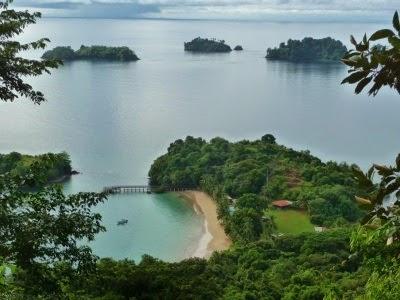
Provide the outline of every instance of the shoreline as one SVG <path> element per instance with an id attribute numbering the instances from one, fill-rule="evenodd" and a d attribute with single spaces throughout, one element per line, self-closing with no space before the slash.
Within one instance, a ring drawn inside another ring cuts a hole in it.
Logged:
<path id="1" fill-rule="evenodd" d="M 193 208 L 197 214 L 202 215 L 204 219 L 203 228 L 203 234 L 199 241 L 198 245 L 195 251 L 190 257 L 194 257 L 209 258 L 214 251 L 223 251 L 228 249 L 232 243 L 228 236 L 226 235 L 223 227 L 220 223 L 217 217 L 217 209 L 216 204 L 212 198 L 207 194 L 203 192 L 190 190 L 192 191 L 177 192 L 178 195 L 193 204 Z"/>
<path id="2" fill-rule="evenodd" d="M 72 176 L 81 174 L 79 173 L 81 172 L 75 171 L 77 170 L 73 170 L 69 173 L 68 173 L 61 175 L 58 177 L 47 182 L 50 184 L 63 183 L 64 183 L 69 180 L 70 180 Z"/>

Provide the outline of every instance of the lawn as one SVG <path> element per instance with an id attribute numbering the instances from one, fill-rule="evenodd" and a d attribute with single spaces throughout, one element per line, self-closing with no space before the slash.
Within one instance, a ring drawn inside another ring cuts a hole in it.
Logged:
<path id="1" fill-rule="evenodd" d="M 278 232 L 286 234 L 299 234 L 305 232 L 314 232 L 314 225 L 311 224 L 308 214 L 305 212 L 289 209 L 282 210 L 278 209 L 271 209 L 267 211 L 268 215 L 272 216 L 277 228 Z"/>

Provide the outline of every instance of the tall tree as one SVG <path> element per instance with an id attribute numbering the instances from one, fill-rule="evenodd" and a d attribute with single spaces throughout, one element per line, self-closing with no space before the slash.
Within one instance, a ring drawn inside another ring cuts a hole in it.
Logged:
<path id="1" fill-rule="evenodd" d="M 12 176 L 8 174 L 0 174 L 0 266 L 5 263 L 16 266 L 19 274 L 25 274 L 24 279 L 26 287 L 30 289 L 39 285 L 41 292 L 48 287 L 51 293 L 56 293 L 61 288 L 56 284 L 42 283 L 47 280 L 52 269 L 59 264 L 65 264 L 71 272 L 85 273 L 91 271 L 95 264 L 97 257 L 93 255 L 91 249 L 80 241 L 93 240 L 96 234 L 106 229 L 101 224 L 101 216 L 90 209 L 106 199 L 106 194 L 90 193 L 80 193 L 73 195 L 63 195 L 62 186 L 56 185 L 45 186 L 47 168 L 53 164 L 50 158 L 44 162 L 33 164 L 29 173 L 23 176 Z"/>
<path id="2" fill-rule="evenodd" d="M 13 101 L 22 96 L 26 97 L 38 105 L 45 100 L 43 93 L 39 91 L 34 90 L 32 86 L 23 79 L 30 76 L 37 76 L 45 73 L 50 73 L 50 69 L 58 67 L 61 62 L 56 60 L 45 60 L 41 61 L 28 59 L 19 56 L 20 52 L 32 49 L 43 49 L 49 41 L 46 37 L 36 41 L 24 44 L 17 41 L 13 40 L 16 36 L 20 35 L 27 26 L 31 24 L 35 24 L 37 19 L 42 15 L 38 12 L 31 13 L 28 11 L 18 11 L 8 8 L 12 0 L 0 1 L 0 100 L 5 101 Z"/>

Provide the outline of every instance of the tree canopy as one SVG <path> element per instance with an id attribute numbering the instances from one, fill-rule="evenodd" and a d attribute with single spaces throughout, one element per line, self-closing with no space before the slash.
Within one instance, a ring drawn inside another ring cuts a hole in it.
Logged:
<path id="1" fill-rule="evenodd" d="M 26 11 L 18 11 L 8 8 L 12 0 L 0 1 L 0 99 L 3 101 L 13 101 L 22 96 L 27 98 L 36 104 L 39 104 L 45 100 L 43 93 L 39 91 L 34 90 L 32 86 L 23 79 L 25 77 L 42 75 L 44 72 L 49 73 L 51 68 L 57 68 L 61 62 L 54 60 L 50 60 L 42 61 L 27 59 L 20 56 L 20 53 L 32 49 L 44 49 L 49 41 L 46 37 L 36 41 L 24 44 L 14 40 L 15 37 L 22 33 L 27 26 L 36 23 L 37 19 L 41 17 L 41 14 L 37 12 L 33 13 Z"/>
<path id="2" fill-rule="evenodd" d="M 82 45 L 79 49 L 75 51 L 70 47 L 57 47 L 51 50 L 47 51 L 43 54 L 42 58 L 46 60 L 56 59 L 64 61 L 81 60 L 97 60 L 120 61 L 136 61 L 140 59 L 137 56 L 132 50 L 127 47 L 118 47 L 96 46 L 86 46 Z"/>
<path id="3" fill-rule="evenodd" d="M 231 216 L 227 207 L 227 198 L 239 199 L 247 194 L 254 194 L 263 198 L 266 204 L 278 199 L 286 199 L 292 201 L 296 207 L 308 210 L 312 222 L 318 225 L 333 226 L 338 222 L 354 222 L 360 218 L 362 214 L 352 196 L 359 190 L 353 175 L 353 170 L 356 166 L 350 166 L 345 163 L 340 164 L 333 162 L 324 163 L 306 151 L 297 151 L 277 144 L 274 135 L 266 134 L 260 140 L 252 141 L 243 141 L 232 143 L 221 138 L 215 138 L 207 142 L 202 139 L 189 136 L 184 140 L 178 140 L 171 144 L 166 154 L 155 160 L 149 172 L 150 184 L 159 187 L 200 187 L 216 198 L 225 226 L 229 230 L 229 225 L 235 218 Z M 258 210 L 258 218 L 262 218 L 262 211 Z"/>
<path id="4" fill-rule="evenodd" d="M 30 165 L 29 170 L 23 175 L 12 175 L 12 172 L 0 174 L 0 266 L 11 265 L 15 268 L 14 279 L 19 281 L 24 288 L 22 293 L 27 295 L 39 293 L 61 293 L 62 287 L 61 282 L 55 282 L 51 280 L 51 274 L 62 264 L 68 271 L 63 271 L 64 275 L 90 272 L 94 268 L 97 259 L 92 253 L 91 249 L 82 242 L 86 240 L 93 240 L 96 234 L 106 229 L 101 224 L 101 216 L 90 209 L 107 198 L 105 194 L 91 193 L 82 193 L 65 196 L 60 185 L 47 185 L 49 171 L 54 165 L 54 157 L 46 156 Z M 0 296 L 2 287 L 0 283 Z"/>
<path id="5" fill-rule="evenodd" d="M 184 42 L 184 47 L 185 51 L 194 52 L 210 53 L 227 52 L 231 52 L 232 50 L 230 46 L 226 44 L 224 40 L 209 39 L 205 38 L 198 37 L 189 42 Z"/>
<path id="6" fill-rule="evenodd" d="M 285 43 L 281 43 L 278 48 L 268 48 L 266 58 L 273 60 L 285 60 L 295 62 L 339 62 L 348 49 L 343 45 L 341 41 L 335 40 L 329 37 L 321 39 L 316 39 L 309 37 L 307 37 L 302 40 L 295 40 L 289 39 L 285 45 Z"/>
<path id="7" fill-rule="evenodd" d="M 57 280 L 65 283 L 64 296 L 74 299 L 160 299 L 229 299 L 300 299 L 304 300 L 315 299 L 355 299 L 364 295 L 364 287 L 369 275 L 359 260 L 347 261 L 350 251 L 349 247 L 350 229 L 341 229 L 323 233 L 312 233 L 295 236 L 287 236 L 277 237 L 272 240 L 265 240 L 238 245 L 227 251 L 215 254 L 208 260 L 194 258 L 175 263 L 168 263 L 146 255 L 139 264 L 129 260 L 116 261 L 109 259 L 103 259 L 99 261 L 95 272 L 91 275 L 79 274 L 72 279 L 64 277 L 58 271 L 54 276 Z"/>
<path id="8" fill-rule="evenodd" d="M 46 182 L 57 180 L 61 179 L 62 177 L 71 175 L 72 171 L 71 162 L 69 155 L 65 152 L 54 154 L 55 153 L 50 153 L 39 155 L 34 156 L 30 155 L 21 154 L 17 152 L 12 152 L 8 154 L 0 154 L 0 174 L 10 173 L 13 176 L 23 176 L 29 173 L 31 166 L 35 163 L 45 163 L 48 167 L 44 169 L 45 173 L 41 174 L 45 177 Z"/>

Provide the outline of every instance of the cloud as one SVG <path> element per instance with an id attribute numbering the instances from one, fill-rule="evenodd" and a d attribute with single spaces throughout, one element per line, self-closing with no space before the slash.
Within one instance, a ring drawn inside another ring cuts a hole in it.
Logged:
<path id="1" fill-rule="evenodd" d="M 156 14 L 161 12 L 158 5 L 150 3 L 141 3 L 137 1 L 123 1 L 121 2 L 115 1 L 48 1 L 24 0 L 26 1 L 18 1 L 17 6 L 27 8 L 31 8 L 43 10 L 45 16 L 80 17 L 112 18 L 132 18 L 144 16 L 149 13 Z"/>
<path id="2" fill-rule="evenodd" d="M 329 16 L 334 19 L 348 16 L 381 18 L 393 14 L 394 10 L 400 9 L 400 0 L 394 0 L 69 0 L 58 1 L 42 0 L 24 0 L 15 2 L 20 6 L 46 9 L 54 15 L 61 14 L 67 16 L 112 17 L 126 18 L 133 17 L 210 18 L 269 18 L 278 16 L 285 18 L 296 16 Z"/>
<path id="3" fill-rule="evenodd" d="M 26 6 L 34 8 L 39 8 L 58 9 L 74 9 L 81 5 L 80 3 L 68 2 L 69 1 L 64 1 L 62 2 L 43 3 L 39 2 L 35 3 L 36 2 L 30 3 L 22 3 L 25 7 Z M 18 3 L 19 7 L 21 4 L 21 3 Z"/>

